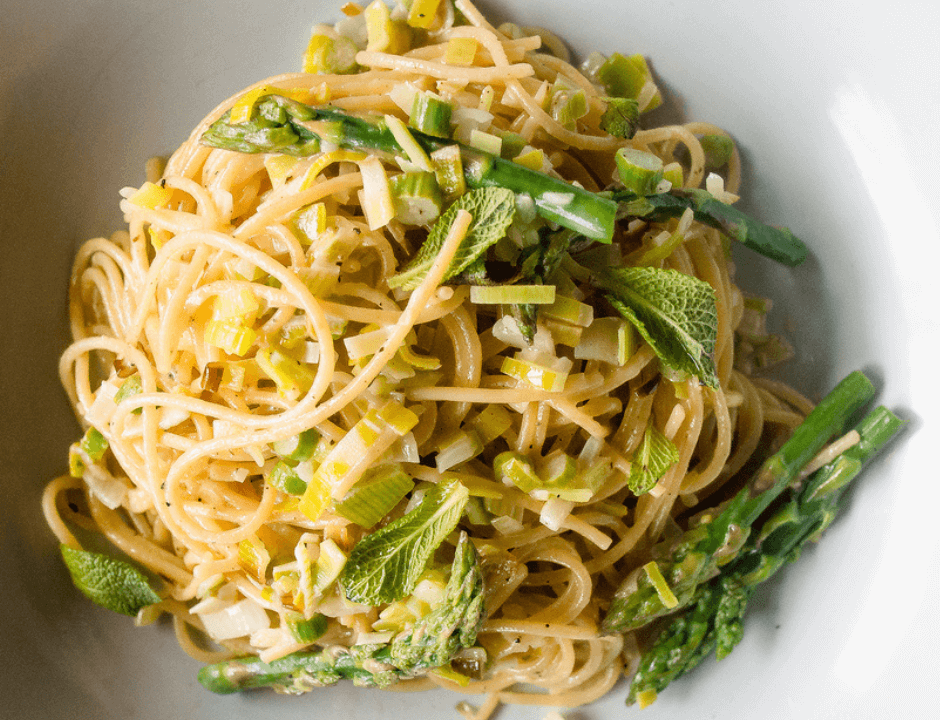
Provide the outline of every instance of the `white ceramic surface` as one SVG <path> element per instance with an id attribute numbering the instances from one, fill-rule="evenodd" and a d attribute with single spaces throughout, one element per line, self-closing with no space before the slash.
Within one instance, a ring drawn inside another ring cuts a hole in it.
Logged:
<path id="1" fill-rule="evenodd" d="M 778 323 L 802 350 L 788 377 L 814 395 L 857 366 L 871 371 L 882 387 L 881 399 L 912 420 L 907 436 L 863 477 L 845 515 L 821 543 L 756 596 L 742 645 L 720 665 L 711 660 L 666 692 L 641 718 L 853 718 L 933 718 L 939 640 L 940 554 L 935 527 L 940 483 L 932 454 L 938 438 L 936 270 L 940 265 L 936 172 L 940 159 L 935 130 L 940 104 L 940 10 L 933 0 L 901 0 L 895 3 L 733 0 L 590 1 L 491 0 L 483 6 L 522 24 L 542 24 L 562 33 L 577 50 L 644 52 L 668 97 L 660 118 L 708 119 L 730 130 L 742 146 L 745 164 L 744 206 L 768 222 L 787 224 L 813 248 L 807 265 L 790 271 L 741 252 L 737 256 L 747 286 L 777 299 Z M 339 687 L 295 699 L 263 693 L 218 699 L 194 681 L 198 664 L 179 651 L 166 624 L 145 629 L 92 606 L 72 590 L 39 510 L 40 489 L 65 466 L 65 451 L 76 430 L 57 380 L 57 358 L 66 341 L 65 292 L 70 257 L 78 240 L 118 228 L 117 189 L 140 182 L 146 157 L 171 151 L 216 102 L 263 76 L 296 68 L 312 22 L 337 18 L 339 1 L 0 0 L 0 304 L 2 376 L 0 616 L 0 717 L 147 720 L 159 718 L 358 718 L 455 717 L 451 695 L 408 696 Z M 624 686 L 603 701 L 567 715 L 582 720 L 638 716 L 623 706 Z M 543 710 L 516 708 L 499 715 L 508 720 L 543 717 Z"/>

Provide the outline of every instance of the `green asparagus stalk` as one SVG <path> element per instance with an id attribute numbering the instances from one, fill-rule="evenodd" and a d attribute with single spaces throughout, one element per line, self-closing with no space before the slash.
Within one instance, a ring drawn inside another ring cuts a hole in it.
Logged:
<path id="1" fill-rule="evenodd" d="M 646 219 L 656 222 L 681 216 L 687 209 L 691 208 L 697 221 L 719 230 L 748 248 L 785 265 L 794 266 L 801 264 L 807 256 L 807 247 L 787 229 L 768 226 L 745 214 L 736 208 L 718 200 L 704 189 L 674 189 L 669 192 L 640 196 L 628 191 L 614 192 L 614 199 L 621 203 L 621 215 Z"/>
<path id="2" fill-rule="evenodd" d="M 794 480 L 800 471 L 836 433 L 843 429 L 852 415 L 872 398 L 874 389 L 869 380 L 859 371 L 848 374 L 814 409 L 775 454 L 766 460 L 756 474 L 715 517 L 688 531 L 669 557 L 658 564 L 678 604 L 666 603 L 653 579 L 646 573 L 631 574 L 616 592 L 602 626 L 606 632 L 620 632 L 640 627 L 691 602 L 699 586 L 711 578 L 720 565 L 725 565 L 736 557 L 750 534 L 752 525 L 770 505 Z"/>
<path id="3" fill-rule="evenodd" d="M 691 604 L 670 621 L 643 656 L 628 695 L 628 705 L 638 700 L 646 705 L 671 682 L 692 669 L 714 649 L 719 660 L 726 656 L 740 640 L 743 632 L 742 620 L 749 600 L 756 586 L 772 577 L 785 564 L 798 559 L 807 541 L 816 539 L 837 515 L 847 486 L 861 470 L 901 429 L 904 422 L 884 407 L 877 407 L 857 426 L 860 442 L 817 471 L 801 488 L 789 489 L 787 501 L 764 523 L 759 537 L 752 536 L 742 553 L 714 579 L 700 588 Z"/>
<path id="4" fill-rule="evenodd" d="M 277 94 L 260 97 L 253 110 L 251 119 L 243 123 L 232 123 L 228 112 L 202 135 L 201 142 L 209 146 L 245 153 L 279 153 L 295 155 L 309 155 L 320 151 L 320 141 L 329 141 L 344 148 L 399 156 L 403 150 L 383 122 L 372 122 L 329 108 L 314 108 Z M 466 182 L 472 188 L 495 186 L 531 196 L 541 217 L 578 232 L 589 238 L 610 243 L 613 235 L 617 205 L 611 199 L 499 157 L 444 138 L 437 137 L 412 129 L 411 133 L 420 146 L 429 153 L 450 145 L 458 146 L 461 154 Z"/>
<path id="5" fill-rule="evenodd" d="M 347 648 L 336 646 L 312 652 L 298 652 L 268 663 L 252 656 L 205 666 L 197 676 L 202 685 L 215 693 L 226 694 L 252 688 L 269 687 L 292 695 L 348 679 L 361 686 L 386 687 L 423 669 L 446 665 L 460 649 L 472 646 L 484 618 L 482 573 L 478 554 L 467 536 L 463 534 L 458 542 L 449 580 L 440 604 L 409 631 L 400 634 L 387 644 Z"/>

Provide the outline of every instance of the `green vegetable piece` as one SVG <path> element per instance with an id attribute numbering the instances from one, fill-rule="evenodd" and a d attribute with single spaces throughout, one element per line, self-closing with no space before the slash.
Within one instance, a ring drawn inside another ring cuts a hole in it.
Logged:
<path id="1" fill-rule="evenodd" d="M 270 687 L 280 692 L 296 694 L 335 683 L 342 679 L 351 679 L 356 685 L 387 687 L 400 679 L 412 677 L 421 670 L 446 665 L 459 650 L 473 645 L 485 616 L 483 578 L 478 554 L 466 535 L 462 534 L 456 548 L 449 580 L 439 605 L 414 625 L 410 632 L 401 633 L 389 644 L 377 646 L 356 646 L 345 652 L 337 652 L 334 647 L 320 651 L 295 653 L 267 664 L 252 656 L 223 662 L 201 668 L 198 676 L 199 682 L 212 692 L 226 694 L 250 688 Z"/>
<path id="2" fill-rule="evenodd" d="M 630 474 L 628 478 L 628 486 L 633 493 L 638 496 L 650 491 L 669 469 L 679 461 L 679 453 L 675 445 L 653 425 L 649 424 L 645 431 L 643 439 L 632 460 Z"/>
<path id="3" fill-rule="evenodd" d="M 679 218 L 687 208 L 692 208 L 697 221 L 717 229 L 746 247 L 760 254 L 789 266 L 797 266 L 805 260 L 808 252 L 804 243 L 787 229 L 771 227 L 716 199 L 705 190 L 673 188 L 670 192 L 639 197 L 630 191 L 614 192 L 614 199 L 621 203 L 621 212 L 630 217 L 639 217 L 657 222 L 670 218 Z"/>
<path id="4" fill-rule="evenodd" d="M 700 586 L 687 608 L 676 615 L 654 640 L 643 656 L 628 695 L 628 705 L 641 696 L 659 693 L 671 682 L 692 669 L 714 649 L 719 660 L 727 656 L 740 641 L 743 634 L 743 618 L 754 589 L 787 563 L 797 559 L 807 541 L 816 539 L 819 533 L 836 515 L 847 485 L 874 456 L 900 431 L 904 423 L 886 408 L 878 407 L 867 415 L 855 429 L 862 438 L 859 443 L 816 472 L 802 487 L 788 486 L 784 505 L 764 522 L 759 532 L 751 533 L 743 549 L 733 562 L 724 566 L 718 577 Z"/>
<path id="5" fill-rule="evenodd" d="M 394 288 L 414 289 L 420 284 L 433 264 L 460 210 L 467 210 L 473 217 L 473 221 L 450 266 L 444 276 L 444 281 L 462 272 L 485 253 L 487 249 L 505 235 L 515 214 L 515 197 L 512 192 L 503 188 L 492 187 L 469 191 L 456 200 L 434 225 L 424 243 L 416 255 L 401 272 L 389 280 L 389 285 Z"/>
<path id="6" fill-rule="evenodd" d="M 626 57 L 619 53 L 613 53 L 601 66 L 598 70 L 598 78 L 605 87 L 608 95 L 623 98 L 636 98 L 642 89 L 647 77 L 645 62 L 637 62 L 638 57 L 641 61 L 643 56 L 636 56 Z"/>
<path id="7" fill-rule="evenodd" d="M 607 298 L 623 317 L 633 324 L 664 364 L 669 368 L 697 376 L 701 382 L 711 387 L 718 387 L 718 382 L 713 356 L 717 333 L 717 310 L 714 291 L 706 282 L 673 270 L 639 267 L 603 268 L 594 280 L 602 288 L 608 292 Z"/>
<path id="8" fill-rule="evenodd" d="M 393 509 L 414 487 L 414 482 L 402 469 L 398 463 L 392 465 L 382 466 L 367 473 L 347 494 L 342 501 L 335 504 L 335 512 L 366 529 L 371 528 Z"/>
<path id="9" fill-rule="evenodd" d="M 303 614 L 295 612 L 289 612 L 286 616 L 286 623 L 291 636 L 299 643 L 309 644 L 314 642 L 324 635 L 328 627 L 328 621 L 327 617 L 319 613 L 315 614 L 309 619 L 305 618 Z"/>
<path id="10" fill-rule="evenodd" d="M 399 221 L 406 225 L 426 225 L 437 219 L 440 214 L 442 203 L 441 191 L 434 173 L 428 172 L 409 172 L 394 177 L 391 181 L 390 186 L 395 209 L 395 214 Z"/>
<path id="11" fill-rule="evenodd" d="M 303 480 L 294 468 L 286 462 L 281 459 L 274 467 L 271 471 L 267 479 L 270 484 L 277 489 L 286 494 L 297 496 L 301 496 L 305 493 L 307 486 L 307 482 Z"/>
<path id="12" fill-rule="evenodd" d="M 296 461 L 304 461 L 311 458 L 320 440 L 320 433 L 314 428 L 308 428 L 297 435 L 272 443 L 272 448 L 277 455 L 287 460 Z"/>
<path id="13" fill-rule="evenodd" d="M 135 374 L 124 381 L 113 398 L 114 404 L 119 404 L 126 399 L 142 392 L 142 381 L 140 375 Z M 138 414 L 142 413 L 142 408 L 136 408 L 131 413 Z"/>
<path id="14" fill-rule="evenodd" d="M 433 137 L 446 138 L 450 136 L 451 128 L 452 105 L 439 98 L 427 93 L 420 92 L 415 94 L 409 120 L 409 125 L 414 128 Z"/>
<path id="15" fill-rule="evenodd" d="M 737 557 L 752 531 L 752 526 L 776 498 L 784 492 L 800 471 L 833 436 L 844 429 L 849 418 L 872 398 L 875 389 L 862 373 L 856 371 L 848 375 L 820 402 L 775 454 L 770 456 L 742 490 L 737 493 L 714 518 L 700 526 L 690 529 L 677 544 L 670 557 L 659 562 L 662 573 L 682 607 L 693 601 L 697 589 L 711 577 L 719 566 L 726 565 Z M 654 587 L 641 576 L 636 582 L 627 580 L 616 592 L 602 626 L 607 631 L 620 631 L 640 627 L 674 609 L 664 606 Z"/>
<path id="16" fill-rule="evenodd" d="M 80 442 L 80 448 L 92 461 L 96 462 L 102 459 L 109 446 L 107 439 L 96 429 L 92 427 L 88 429 Z"/>
<path id="17" fill-rule="evenodd" d="M 112 611 L 131 616 L 135 616 L 141 608 L 160 602 L 162 598 L 153 591 L 144 575 L 130 564 L 98 553 L 71 548 L 63 544 L 60 548 L 63 559 L 70 572 L 74 584 L 80 591 L 95 603 Z"/>
<path id="18" fill-rule="evenodd" d="M 720 168 L 727 165 L 733 153 L 734 145 L 733 141 L 729 136 L 718 134 L 708 134 L 699 139 L 705 154 L 705 163 L 706 167 L 714 169 Z"/>
<path id="19" fill-rule="evenodd" d="M 393 156 L 402 154 L 403 150 L 386 124 L 370 122 L 331 108 L 314 108 L 277 95 L 260 98 L 254 109 L 251 120 L 244 123 L 232 123 L 230 113 L 226 113 L 203 134 L 200 141 L 207 146 L 248 153 L 280 153 L 301 156 L 319 152 L 319 137 L 303 126 L 306 121 L 316 120 L 323 138 L 344 148 Z M 593 239 L 611 243 L 617 212 L 617 204 L 607 197 L 486 152 L 415 130 L 411 134 L 424 151 L 432 155 L 444 147 L 455 147 L 461 159 L 460 167 L 465 184 L 472 188 L 496 187 L 532 196 L 539 216 Z M 434 161 L 439 183 L 446 197 L 451 194 L 451 183 Z M 451 170 L 457 165 L 450 163 Z"/>
<path id="20" fill-rule="evenodd" d="M 354 547 L 340 579 L 348 599 L 354 602 L 370 605 L 393 602 L 412 592 L 432 555 L 441 543 L 456 528 L 469 494 L 467 489 L 456 480 L 445 480 L 430 489 L 416 508 L 401 518 L 366 536 Z"/>
<path id="21" fill-rule="evenodd" d="M 477 552 L 466 533 L 461 533 L 456 549 L 449 580 L 440 604 L 414 625 L 410 633 L 398 634 L 390 644 L 389 653 L 390 661 L 396 666 L 404 670 L 413 670 L 425 667 L 439 667 L 448 663 L 459 650 L 473 645 L 485 617 L 483 578 Z"/>
<path id="22" fill-rule="evenodd" d="M 639 107 L 636 99 L 628 98 L 608 97 L 607 106 L 601 117 L 600 124 L 601 129 L 615 137 L 626 139 L 630 139 L 635 135 L 639 125 Z"/>
<path id="23" fill-rule="evenodd" d="M 663 163 L 659 157 L 651 153 L 631 148 L 621 148 L 614 154 L 619 176 L 626 189 L 640 196 L 644 196 L 655 193 L 657 186 L 663 178 Z"/>

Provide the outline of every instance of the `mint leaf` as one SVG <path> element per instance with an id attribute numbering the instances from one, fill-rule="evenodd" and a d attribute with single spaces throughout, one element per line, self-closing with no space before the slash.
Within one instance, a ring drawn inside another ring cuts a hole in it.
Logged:
<path id="1" fill-rule="evenodd" d="M 414 589 L 430 558 L 444 539 L 457 525 L 469 495 L 467 489 L 455 479 L 442 482 L 430 489 L 416 508 L 409 513 L 379 530 L 364 537 L 353 549 L 340 577 L 340 581 L 349 600 L 368 605 L 393 602 L 411 593 Z"/>
<path id="2" fill-rule="evenodd" d="M 664 364 L 669 368 L 697 376 L 701 382 L 711 387 L 719 387 L 713 356 L 717 335 L 717 311 L 714 291 L 706 282 L 673 270 L 642 267 L 610 268 L 600 271 L 595 282 L 608 293 L 607 298 L 623 317 L 633 324 Z"/>
<path id="3" fill-rule="evenodd" d="M 473 220 L 464 239 L 444 276 L 444 280 L 450 279 L 472 265 L 483 256 L 486 250 L 506 234 L 515 214 L 515 194 L 508 189 L 496 187 L 486 187 L 469 191 L 456 200 L 437 221 L 417 254 L 402 271 L 389 280 L 390 287 L 412 290 L 420 284 L 432 266 L 455 220 L 459 210 L 466 210 L 473 216 Z"/>
<path id="4" fill-rule="evenodd" d="M 158 602 L 162 599 L 152 590 L 148 582 L 141 572 L 128 563 L 97 553 L 72 548 L 61 544 L 60 551 L 75 585 L 80 591 L 95 603 L 115 612 L 134 617 L 141 608 Z"/>
<path id="5" fill-rule="evenodd" d="M 615 137 L 628 139 L 633 137 L 638 129 L 639 111 L 637 99 L 611 97 L 606 99 L 607 107 L 602 115 L 600 122 L 601 129 Z"/>
<path id="6" fill-rule="evenodd" d="M 631 491 L 638 496 L 650 491 L 668 470 L 679 461 L 678 449 L 670 440 L 651 424 L 647 427 L 642 441 L 631 461 L 631 470 L 627 482 Z"/>

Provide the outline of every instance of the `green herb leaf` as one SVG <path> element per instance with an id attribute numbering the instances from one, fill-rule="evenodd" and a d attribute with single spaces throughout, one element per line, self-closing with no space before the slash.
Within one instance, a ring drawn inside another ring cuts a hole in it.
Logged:
<path id="1" fill-rule="evenodd" d="M 506 234 L 515 214 L 515 194 L 506 188 L 486 187 L 469 191 L 456 200 L 435 224 L 417 254 L 400 273 L 389 280 L 389 285 L 394 288 L 414 289 L 421 283 L 433 264 L 460 210 L 467 210 L 474 218 L 465 237 L 444 276 L 444 280 L 450 279 L 475 263 L 495 243 Z"/>
<path id="2" fill-rule="evenodd" d="M 651 490 L 669 469 L 679 461 L 679 453 L 675 445 L 653 425 L 649 424 L 642 440 L 632 459 L 631 470 L 628 480 L 628 486 L 634 494 L 638 496 Z"/>
<path id="3" fill-rule="evenodd" d="M 602 116 L 600 122 L 601 129 L 615 137 L 629 139 L 633 137 L 638 129 L 639 115 L 639 109 L 637 100 L 630 98 L 611 97 L 606 99 L 607 107 Z"/>
<path id="4" fill-rule="evenodd" d="M 444 539 L 457 525 L 469 495 L 467 489 L 454 479 L 442 482 L 430 489 L 416 508 L 401 518 L 365 537 L 354 547 L 340 579 L 348 599 L 359 603 L 374 605 L 396 601 L 412 592 L 432 555 Z"/>
<path id="5" fill-rule="evenodd" d="M 97 553 L 72 548 L 61 544 L 60 551 L 74 583 L 79 590 L 95 603 L 115 612 L 133 616 L 143 607 L 159 602 L 161 598 L 152 590 L 148 582 L 141 572 L 128 563 Z"/>
<path id="6" fill-rule="evenodd" d="M 671 369 L 695 375 L 705 384 L 717 388 L 718 382 L 713 356 L 717 333 L 717 311 L 714 291 L 706 282 L 674 270 L 640 267 L 623 268 L 608 268 L 599 271 L 596 281 L 599 286 L 608 292 L 607 298 L 623 317 L 633 324 L 665 365 Z"/>

